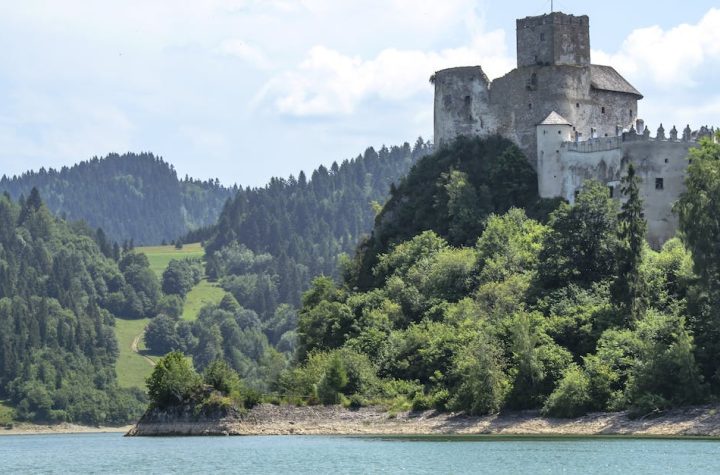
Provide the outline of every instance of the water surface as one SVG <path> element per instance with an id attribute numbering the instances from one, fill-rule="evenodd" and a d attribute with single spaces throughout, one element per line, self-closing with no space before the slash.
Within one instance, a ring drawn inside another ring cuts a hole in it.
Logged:
<path id="1" fill-rule="evenodd" d="M 461 474 L 465 473 L 528 474 L 580 473 L 584 474 L 629 473 L 635 474 L 654 473 L 695 474 L 720 472 L 720 440 L 593 438 L 514 438 L 498 437 L 464 438 L 366 438 L 307 436 L 157 438 L 124 438 L 119 434 L 0 436 L 0 473 L 140 473 L 145 474 L 180 473 L 323 474 L 378 473 Z"/>

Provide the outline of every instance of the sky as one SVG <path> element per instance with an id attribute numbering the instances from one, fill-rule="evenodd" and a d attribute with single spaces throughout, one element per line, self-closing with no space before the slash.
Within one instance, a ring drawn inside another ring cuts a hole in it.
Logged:
<path id="1" fill-rule="evenodd" d="M 515 19 L 550 12 L 550 0 L 248 0 L 62 0 L 0 0 L 0 174 L 13 175 L 30 169 L 57 168 L 113 152 L 152 152 L 173 164 L 181 177 L 218 178 L 226 185 L 261 186 L 272 176 L 286 176 L 356 156 L 368 148 L 432 138 L 432 88 L 428 79 L 434 71 L 448 67 L 479 64 L 491 78 L 502 76 L 515 66 Z M 590 17 L 592 61 L 612 65 L 645 95 L 638 112 L 650 127 L 720 125 L 720 6 L 714 1 L 617 1 L 555 0 L 555 10 Z"/>

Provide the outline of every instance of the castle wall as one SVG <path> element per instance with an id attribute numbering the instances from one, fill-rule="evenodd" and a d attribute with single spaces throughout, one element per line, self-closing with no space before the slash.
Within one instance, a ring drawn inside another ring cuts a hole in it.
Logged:
<path id="1" fill-rule="evenodd" d="M 613 188 L 612 196 L 624 200 L 620 193 L 620 181 L 626 173 L 628 164 L 632 163 L 640 180 L 640 195 L 644 203 L 644 214 L 648 225 L 647 240 L 652 247 L 658 248 L 675 234 L 678 226 L 677 216 L 672 212 L 673 205 L 685 190 L 684 179 L 688 164 L 687 157 L 689 149 L 697 144 L 693 142 L 655 140 L 631 133 L 620 137 L 601 138 L 583 142 L 567 142 L 562 144 L 560 149 L 561 183 L 556 182 L 554 186 L 561 189 L 561 194 L 542 196 L 547 197 L 560 196 L 572 202 L 586 180 L 597 180 Z"/>
<path id="2" fill-rule="evenodd" d="M 498 119 L 498 133 L 513 140 L 525 154 L 533 168 L 537 169 L 537 144 L 535 127 L 551 112 L 556 112 L 581 129 L 590 127 L 587 122 L 589 115 L 582 112 L 592 107 L 590 95 L 590 76 L 589 69 L 570 66 L 546 66 L 542 67 L 527 67 L 515 69 L 504 76 L 493 81 L 490 87 L 490 108 Z"/>
<path id="3" fill-rule="evenodd" d="M 627 94 L 619 92 L 591 89 L 590 96 L 590 102 L 587 107 L 586 116 L 584 121 L 585 129 L 581 131 L 584 138 L 591 138 L 590 131 L 590 127 L 596 128 L 597 137 L 612 137 L 618 135 L 616 129 L 619 125 L 621 132 L 623 129 L 627 130 L 633 125 L 637 117 L 638 105 L 638 97 L 631 94 Z"/>
<path id="4" fill-rule="evenodd" d="M 656 248 L 660 247 L 664 242 L 673 237 L 678 227 L 678 218 L 672 211 L 672 207 L 685 189 L 684 179 L 688 164 L 687 155 L 690 148 L 697 144 L 693 142 L 685 142 L 644 140 L 639 135 L 637 140 L 623 142 L 623 150 L 627 161 L 633 163 L 636 169 L 636 173 L 641 180 L 640 193 L 644 203 L 644 211 L 648 226 L 647 238 L 650 245 Z M 657 179 L 662 179 L 662 187 L 658 186 Z"/>

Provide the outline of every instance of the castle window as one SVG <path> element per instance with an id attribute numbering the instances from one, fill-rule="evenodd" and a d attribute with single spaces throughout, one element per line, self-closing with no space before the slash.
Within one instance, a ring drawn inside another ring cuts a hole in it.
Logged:
<path id="1" fill-rule="evenodd" d="M 663 190 L 664 188 L 664 179 L 662 178 L 656 178 L 655 181 L 655 186 L 656 190 Z"/>
<path id="2" fill-rule="evenodd" d="M 630 108 L 629 113 L 630 118 L 632 118 L 633 114 L 632 108 L 631 110 Z"/>
<path id="3" fill-rule="evenodd" d="M 561 130 L 558 130 L 558 135 L 560 135 L 562 133 Z"/>
<path id="4" fill-rule="evenodd" d="M 609 196 L 610 198 L 614 198 L 614 187 L 610 185 L 609 187 L 608 185 L 609 192 Z"/>
<path id="5" fill-rule="evenodd" d="M 605 112 L 605 107 L 602 107 L 601 109 L 601 113 L 604 114 L 605 114 L 606 110 Z"/>
<path id="6" fill-rule="evenodd" d="M 542 33 L 540 35 L 540 41 L 544 41 L 545 39 L 545 35 L 546 34 Z"/>
<path id="7" fill-rule="evenodd" d="M 532 103 L 528 103 L 528 109 L 531 110 L 532 110 Z"/>
<path id="8" fill-rule="evenodd" d="M 578 103 L 576 103 L 576 108 L 579 108 L 580 106 L 580 104 Z"/>
<path id="9" fill-rule="evenodd" d="M 668 163 L 669 161 L 668 157 L 667 159 L 666 157 L 664 160 L 665 163 Z"/>

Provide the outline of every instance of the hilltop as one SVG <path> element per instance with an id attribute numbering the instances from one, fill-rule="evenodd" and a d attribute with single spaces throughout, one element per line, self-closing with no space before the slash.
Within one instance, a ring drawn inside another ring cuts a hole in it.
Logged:
<path id="1" fill-rule="evenodd" d="M 14 199 L 29 195 L 32 188 L 37 188 L 44 202 L 51 212 L 70 221 L 84 221 L 94 228 L 102 228 L 110 240 L 120 242 L 133 240 L 135 244 L 156 244 L 177 239 L 191 230 L 211 225 L 215 223 L 226 200 L 232 196 L 237 189 L 222 186 L 217 179 L 204 181 L 189 178 L 179 179 L 173 166 L 162 159 L 150 153 L 110 154 L 103 158 L 96 158 L 57 170 L 43 168 L 11 177 L 3 176 L 0 180 L 0 192 L 7 192 Z"/>

